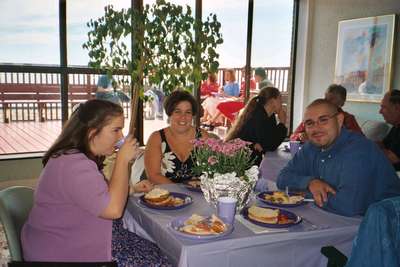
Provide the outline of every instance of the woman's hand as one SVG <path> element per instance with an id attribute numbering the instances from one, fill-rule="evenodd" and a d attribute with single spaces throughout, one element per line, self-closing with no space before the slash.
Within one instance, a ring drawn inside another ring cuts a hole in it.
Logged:
<path id="1" fill-rule="evenodd" d="M 137 140 L 132 135 L 128 135 L 125 139 L 124 143 L 123 144 L 119 150 L 117 154 L 117 157 L 125 160 L 129 162 L 133 160 L 144 151 L 139 148 L 139 144 Z"/>
<path id="2" fill-rule="evenodd" d="M 286 124 L 287 117 L 286 112 L 283 107 L 282 105 L 279 110 L 278 109 L 277 114 L 279 121 L 280 122 L 284 124 Z"/>
<path id="3" fill-rule="evenodd" d="M 133 185 L 133 189 L 135 193 L 142 192 L 148 192 L 153 189 L 154 185 L 148 180 L 143 180 Z"/>

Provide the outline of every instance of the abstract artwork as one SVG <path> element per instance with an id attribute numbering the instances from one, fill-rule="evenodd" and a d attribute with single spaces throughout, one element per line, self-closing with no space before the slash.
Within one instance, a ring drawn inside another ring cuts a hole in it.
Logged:
<path id="1" fill-rule="evenodd" d="M 392 61 L 396 15 L 381 16 L 339 21 L 335 74 L 335 82 L 344 86 L 347 90 L 348 96 L 348 100 L 352 101 L 379 102 L 382 98 L 386 91 L 390 90 L 391 83 Z"/>

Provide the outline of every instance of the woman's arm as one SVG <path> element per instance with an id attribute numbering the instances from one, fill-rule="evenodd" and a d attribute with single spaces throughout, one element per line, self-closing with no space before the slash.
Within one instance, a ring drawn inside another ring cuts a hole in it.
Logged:
<path id="1" fill-rule="evenodd" d="M 157 184 L 161 184 L 174 183 L 169 179 L 161 174 L 161 163 L 162 159 L 161 144 L 161 137 L 158 131 L 157 131 L 152 133 L 152 134 L 149 138 L 148 143 L 147 141 L 144 157 L 145 169 L 147 177 L 152 183 Z"/>
<path id="2" fill-rule="evenodd" d="M 116 219 L 121 217 L 123 213 L 125 206 L 128 194 L 129 187 L 128 183 L 129 177 L 129 162 L 136 158 L 140 151 L 137 140 L 130 136 L 126 138 L 124 143 L 118 152 L 117 155 L 112 175 L 109 185 L 109 191 L 110 201 L 106 208 L 101 212 L 100 217 L 107 219 Z"/>

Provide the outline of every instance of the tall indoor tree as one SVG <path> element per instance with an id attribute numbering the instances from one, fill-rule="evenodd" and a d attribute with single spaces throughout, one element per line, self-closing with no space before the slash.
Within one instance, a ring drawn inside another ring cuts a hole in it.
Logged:
<path id="1" fill-rule="evenodd" d="M 149 84 L 159 87 L 166 94 L 179 87 L 191 90 L 205 78 L 208 72 L 216 72 L 219 66 L 218 59 L 219 55 L 216 51 L 217 46 L 223 42 L 222 36 L 220 32 L 221 25 L 218 21 L 216 14 L 211 14 L 203 21 L 197 21 L 193 16 L 191 8 L 173 4 L 162 0 L 157 0 L 155 4 L 145 6 L 141 12 L 132 8 L 116 10 L 111 5 L 104 7 L 105 15 L 96 19 L 91 19 L 86 25 L 91 29 L 88 33 L 88 41 L 82 46 L 88 50 L 90 59 L 89 66 L 106 72 L 110 76 L 118 70 L 124 69 L 128 71 L 129 77 L 115 82 L 124 84 L 133 83 L 131 106 L 131 119 L 130 132 L 132 132 L 137 110 L 139 97 L 143 92 L 143 81 L 144 77 Z M 131 35 L 135 43 L 134 47 L 130 45 Z M 198 36 L 195 42 L 195 32 Z"/>

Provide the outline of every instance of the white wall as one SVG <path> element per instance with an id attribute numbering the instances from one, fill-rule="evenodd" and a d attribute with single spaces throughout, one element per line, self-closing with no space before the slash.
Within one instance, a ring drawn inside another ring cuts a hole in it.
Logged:
<path id="1" fill-rule="evenodd" d="M 298 47 L 296 61 L 295 97 L 294 112 L 294 125 L 297 125 L 301 120 L 302 114 L 306 105 L 316 98 L 322 97 L 326 87 L 334 81 L 334 75 L 338 22 L 342 20 L 392 14 L 400 14 L 400 0 L 300 0 L 300 12 L 298 38 Z M 361 121 L 368 119 L 383 120 L 379 113 L 379 103 L 367 103 L 347 102 L 344 109 L 354 114 Z M 397 42 L 394 49 L 393 72 L 393 79 L 392 88 L 400 88 L 400 18 L 398 17 L 397 29 L 396 34 Z"/>

